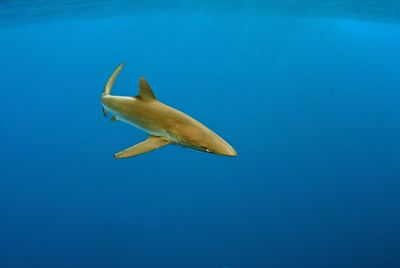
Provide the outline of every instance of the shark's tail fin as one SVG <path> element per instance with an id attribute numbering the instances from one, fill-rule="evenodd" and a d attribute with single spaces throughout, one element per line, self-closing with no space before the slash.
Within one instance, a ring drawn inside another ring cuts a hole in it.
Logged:
<path id="1" fill-rule="evenodd" d="M 121 63 L 115 70 L 110 77 L 107 82 L 104 88 L 103 95 L 104 96 L 109 95 L 113 86 L 114 83 L 123 66 L 123 63 Z"/>
<path id="2" fill-rule="evenodd" d="M 111 90 L 116 79 L 118 75 L 122 69 L 123 65 L 123 63 L 121 63 L 115 70 L 110 77 L 107 82 L 104 88 L 104 90 L 102 96 L 106 96 L 110 94 Z M 107 116 L 107 111 L 104 107 L 103 109 L 103 113 L 106 118 Z"/>

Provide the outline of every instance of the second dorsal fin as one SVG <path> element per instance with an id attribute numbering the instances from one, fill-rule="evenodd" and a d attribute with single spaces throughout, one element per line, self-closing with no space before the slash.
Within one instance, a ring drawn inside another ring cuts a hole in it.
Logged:
<path id="1" fill-rule="evenodd" d="M 156 98 L 150 86 L 147 82 L 142 76 L 139 80 L 139 93 L 138 97 L 143 100 L 156 100 Z"/>

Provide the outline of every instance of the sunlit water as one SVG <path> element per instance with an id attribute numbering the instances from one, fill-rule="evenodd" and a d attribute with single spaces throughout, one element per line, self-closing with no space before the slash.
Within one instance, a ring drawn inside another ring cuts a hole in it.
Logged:
<path id="1" fill-rule="evenodd" d="M 79 1 L 17 0 L 4 0 L 0 2 L 0 23 L 14 23 L 29 22 L 54 18 L 85 16 L 120 16 L 124 14 L 158 13 L 161 12 L 205 12 L 228 13 L 247 13 L 271 15 L 277 15 L 288 14 L 306 16 L 350 18 L 398 23 L 400 19 L 400 0 L 352 0 L 348 1 L 344 0 L 331 0 L 327 1 L 307 0 L 294 1 L 292 0 L 260 0 L 232 1 L 224 0 L 218 1 L 184 0 L 177 0 L 161 1 L 157 0 L 143 1 L 119 0 L 99 0 Z"/>

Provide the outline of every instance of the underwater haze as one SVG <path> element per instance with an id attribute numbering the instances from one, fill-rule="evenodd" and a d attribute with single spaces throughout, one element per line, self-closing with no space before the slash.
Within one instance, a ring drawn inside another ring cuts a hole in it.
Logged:
<path id="1" fill-rule="evenodd" d="M 400 44 L 399 1 L 346 1 L 346 8 L 336 1 L 227 1 L 126 1 L 0 1 L 0 109 L 2 116 L 0 123 L 0 267 L 111 267 L 164 268 L 341 267 L 400 267 Z M 111 122 L 103 116 L 100 97 L 107 79 L 121 61 L 126 64 L 111 92 L 116 95 L 133 96 L 138 95 L 138 78 L 144 75 L 159 100 L 194 117 L 227 140 L 238 152 L 238 157 L 224 157 L 171 145 L 133 158 L 113 159 L 114 154 L 147 138 L 147 133 L 121 122 Z"/>

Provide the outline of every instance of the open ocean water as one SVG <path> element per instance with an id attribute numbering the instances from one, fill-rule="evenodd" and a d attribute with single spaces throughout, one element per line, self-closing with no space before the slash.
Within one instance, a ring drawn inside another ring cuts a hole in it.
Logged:
<path id="1" fill-rule="evenodd" d="M 117 267 L 157 268 L 350 267 L 400 267 L 400 1 L 315 1 L 50 1 L 20 1 L 0 1 L 0 267 Z M 120 160 L 113 159 L 113 154 L 146 139 L 146 133 L 121 122 L 110 123 L 102 114 L 100 96 L 110 74 L 123 61 L 125 65 L 112 91 L 116 95 L 134 96 L 138 93 L 137 78 L 144 75 L 160 100 L 193 116 L 225 138 L 239 153 L 235 158 L 212 155 L 176 146 L 169 146 L 137 157 Z"/>

